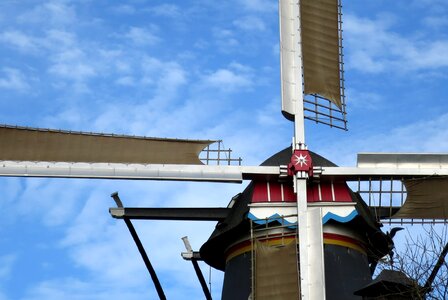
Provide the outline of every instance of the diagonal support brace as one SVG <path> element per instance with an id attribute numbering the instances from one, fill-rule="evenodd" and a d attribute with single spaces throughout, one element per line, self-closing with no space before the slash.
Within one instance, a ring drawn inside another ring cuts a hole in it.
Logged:
<path id="1" fill-rule="evenodd" d="M 123 218 L 140 253 L 147 269 L 150 274 L 160 300 L 167 300 L 165 295 L 162 287 L 155 271 L 143 246 L 133 225 L 129 218 Z M 122 202 L 118 195 L 118 192 L 114 192 L 111 196 L 119 208 L 123 208 Z"/>

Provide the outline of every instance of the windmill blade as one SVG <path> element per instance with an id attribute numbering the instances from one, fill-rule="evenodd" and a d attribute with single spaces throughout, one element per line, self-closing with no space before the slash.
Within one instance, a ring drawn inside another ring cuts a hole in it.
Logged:
<path id="1" fill-rule="evenodd" d="M 318 94 L 332 102 L 342 109 L 340 77 L 340 54 L 339 50 L 340 46 L 339 29 L 339 0 L 302 0 L 300 11 L 304 77 L 304 90 L 305 94 Z"/>
<path id="2" fill-rule="evenodd" d="M 280 0 L 279 5 L 280 35 L 280 57 L 281 61 L 280 65 L 281 73 L 281 88 L 282 112 L 287 119 L 293 121 L 297 111 L 297 103 L 302 96 L 303 91 L 301 69 L 302 69 L 300 36 L 299 31 L 300 26 L 298 17 L 299 11 L 296 1 L 288 0 Z"/>
<path id="3" fill-rule="evenodd" d="M 154 138 L 106 134 L 88 133 L 68 131 L 7 126 L 3 125 L 0 129 L 0 160 L 19 161 L 43 161 L 52 162 L 119 163 L 160 164 L 202 164 L 198 157 L 199 153 L 206 147 L 216 141 L 208 140 L 191 140 Z"/>
<path id="4" fill-rule="evenodd" d="M 346 119 L 343 78 L 341 12 L 341 5 L 339 0 L 302 0 L 298 6 L 297 1 L 287 0 L 280 0 L 279 5 L 281 70 L 282 112 L 286 118 L 292 121 L 295 115 L 304 113 L 303 118 L 308 119 L 334 127 L 346 129 Z M 302 102 L 302 93 L 309 95 L 303 99 L 303 105 L 297 102 Z"/>
<path id="5" fill-rule="evenodd" d="M 448 176 L 444 176 L 442 177 L 436 177 L 413 179 L 405 180 L 404 182 L 407 193 L 407 197 L 405 203 L 397 213 L 392 216 L 392 218 L 413 219 L 439 219 L 448 220 Z"/>
<path id="6" fill-rule="evenodd" d="M 214 142 L 209 140 L 195 140 L 167 139 L 117 135 L 100 134 L 10 126 L 2 125 L 0 129 L 0 176 L 19 177 L 93 178 L 98 179 L 131 179 L 154 180 L 197 181 L 222 182 L 233 182 L 240 183 L 245 179 L 252 179 L 278 177 L 280 173 L 280 167 L 204 165 L 198 157 L 200 152 Z M 211 158 L 207 155 L 207 160 L 221 160 Z M 224 160 L 230 164 L 230 158 Z"/>
<path id="7" fill-rule="evenodd" d="M 343 181 L 382 179 L 382 180 L 393 179 L 406 179 L 419 177 L 438 176 L 448 176 L 448 154 L 432 154 L 410 153 L 359 153 L 358 158 L 357 167 L 327 167 L 315 170 L 320 176 Z"/>
<path id="8" fill-rule="evenodd" d="M 261 179 L 266 180 L 278 178 L 280 174 L 280 167 L 254 166 L 223 166 L 201 165 L 149 164 L 129 164 L 107 163 L 79 163 L 57 162 L 32 162 L 0 161 L 0 176 L 9 177 L 39 177 L 62 178 L 81 178 L 104 179 L 156 180 L 191 181 L 221 182 L 240 183 L 244 180 L 250 180 Z"/>
<path id="9" fill-rule="evenodd" d="M 408 179 L 393 178 L 389 180 L 377 180 L 359 181 L 351 187 L 360 194 L 378 220 L 382 220 L 391 224 L 413 224 L 436 223 L 447 223 L 448 219 L 448 176 L 427 176 Z"/>
<path id="10" fill-rule="evenodd" d="M 448 168 L 448 154 L 424 153 L 359 153 L 357 160 L 357 167 L 376 168 L 437 168 L 444 169 Z"/>
<path id="11" fill-rule="evenodd" d="M 438 168 L 420 168 L 416 167 L 402 168 L 370 168 L 348 167 L 326 167 L 322 168 L 315 168 L 314 173 L 319 177 L 337 181 L 379 180 L 398 179 L 404 179 L 420 177 L 437 176 L 448 176 L 448 169 Z"/>
<path id="12" fill-rule="evenodd" d="M 405 218 L 412 223 L 418 223 L 413 220 L 420 219 L 419 223 L 429 220 L 448 220 L 448 154 L 420 153 L 359 153 L 357 167 L 339 167 L 324 168 L 321 174 L 323 178 L 329 177 L 335 180 L 358 181 L 358 191 L 362 194 L 367 194 L 369 204 L 378 217 L 392 219 L 401 219 L 401 224 Z M 362 181 L 368 181 L 368 188 L 363 191 L 360 187 Z M 398 187 L 393 183 L 397 181 L 401 184 Z"/>

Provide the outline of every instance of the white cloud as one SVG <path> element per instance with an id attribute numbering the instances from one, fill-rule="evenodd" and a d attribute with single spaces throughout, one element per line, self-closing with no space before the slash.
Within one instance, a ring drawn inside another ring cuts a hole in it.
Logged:
<path id="1" fill-rule="evenodd" d="M 5 31 L 0 34 L 0 42 L 7 44 L 22 51 L 26 52 L 35 51 L 38 46 L 36 40 L 30 36 L 20 31 L 16 30 L 7 30 L 9 31 Z"/>
<path id="2" fill-rule="evenodd" d="M 240 72 L 231 66 L 230 65 L 231 69 L 220 69 L 213 72 L 209 74 L 204 77 L 203 81 L 206 86 L 214 88 L 222 91 L 229 92 L 234 92 L 238 90 L 245 89 L 252 87 L 254 83 L 253 83 L 251 74 L 247 72 Z"/>
<path id="3" fill-rule="evenodd" d="M 10 254 L 6 255 L 0 256 L 0 278 L 2 281 L 6 281 L 8 279 L 13 268 L 14 263 L 17 259 L 17 255 L 13 254 Z"/>
<path id="4" fill-rule="evenodd" d="M 424 17 L 423 23 L 428 26 L 437 29 L 441 29 L 441 30 L 445 29 L 448 25 L 448 20 L 445 15 L 441 15 L 439 16 L 429 16 L 425 18 Z"/>
<path id="5" fill-rule="evenodd" d="M 156 15 L 161 16 L 173 18 L 177 18 L 181 16 L 181 10 L 177 5 L 165 3 L 149 8 L 148 10 Z"/>
<path id="6" fill-rule="evenodd" d="M 63 59 L 59 59 L 56 63 L 49 68 L 49 72 L 53 74 L 61 77 L 79 82 L 85 81 L 85 80 L 96 75 L 95 69 L 89 64 L 84 62 L 78 61 L 79 62 L 73 61 L 64 61 Z M 70 51 L 63 53 L 61 53 L 61 57 L 67 56 L 68 57 L 75 53 L 73 53 Z"/>
<path id="7" fill-rule="evenodd" d="M 49 62 L 47 71 L 51 75 L 54 82 L 62 82 L 69 85 L 73 91 L 82 93 L 90 90 L 88 83 L 90 79 L 94 78 L 100 75 L 105 75 L 100 71 L 104 71 L 110 66 L 105 61 L 102 56 L 101 48 L 98 49 L 93 45 L 88 42 L 80 42 L 74 33 L 60 30 L 49 30 L 46 34 L 45 39 L 42 39 L 42 44 L 46 46 L 46 50 L 49 54 Z"/>
<path id="8" fill-rule="evenodd" d="M 427 45 L 422 45 L 414 50 L 407 53 L 405 59 L 411 64 L 411 68 L 422 69 L 435 69 L 444 67 L 448 67 L 448 55 L 447 57 L 448 49 L 448 40 L 444 40 L 440 41 L 436 41 L 432 42 Z"/>
<path id="9" fill-rule="evenodd" d="M 136 83 L 133 77 L 129 76 L 126 76 L 118 78 L 115 82 L 120 85 L 125 86 L 135 86 L 136 84 Z"/>
<path id="10" fill-rule="evenodd" d="M 448 40 L 436 40 L 425 37 L 405 37 L 395 32 L 390 28 L 392 27 L 391 18 L 387 16 L 374 20 L 365 18 L 361 18 L 351 15 L 346 15 L 344 24 L 345 26 L 345 35 L 348 51 L 347 70 L 356 69 L 363 72 L 374 73 L 389 72 L 398 73 L 420 71 L 425 71 L 448 67 L 448 58 L 446 54 L 448 50 Z"/>
<path id="11" fill-rule="evenodd" d="M 423 119 L 417 122 L 397 128 L 390 133 L 382 135 L 381 137 L 384 142 L 384 147 L 391 149 L 396 149 L 396 151 L 419 152 L 448 152 L 448 113 L 444 113 L 437 117 L 432 119 Z"/>
<path id="12" fill-rule="evenodd" d="M 123 5 L 118 5 L 111 8 L 112 11 L 119 14 L 125 14 L 132 15 L 136 13 L 136 9 L 134 6 L 127 4 L 121 4 Z"/>
<path id="13" fill-rule="evenodd" d="M 74 47 L 78 45 L 79 43 L 77 40 L 76 35 L 72 32 L 67 31 L 58 29 L 53 29 L 46 31 L 46 35 L 43 40 L 43 43 L 48 50 L 55 50 L 63 48 Z"/>
<path id="14" fill-rule="evenodd" d="M 243 6 L 245 8 L 248 10 L 258 12 L 269 12 L 274 11 L 278 9 L 278 2 L 273 0 L 238 0 Z"/>
<path id="15" fill-rule="evenodd" d="M 233 50 L 234 49 L 236 49 L 239 44 L 238 40 L 235 36 L 234 32 L 230 30 L 221 28 L 213 28 L 213 35 L 215 39 L 215 43 L 217 44 L 219 50 L 223 52 L 229 52 Z"/>
<path id="16" fill-rule="evenodd" d="M 164 61 L 148 56 L 133 56 L 117 53 L 95 61 L 91 67 L 96 73 L 97 63 L 103 67 L 108 66 L 115 70 L 112 81 L 117 85 L 125 86 L 128 90 L 132 86 L 132 91 L 125 97 L 126 101 L 113 94 L 101 95 L 98 100 L 102 102 L 100 110 L 87 110 L 83 107 L 79 107 L 76 102 L 65 102 L 65 106 L 56 113 L 46 118 L 47 124 L 59 127 L 83 129 L 88 124 L 88 130 L 96 131 L 140 134 L 144 135 L 161 128 L 154 126 L 166 110 L 171 114 L 179 109 L 185 99 L 186 95 L 179 98 L 180 93 L 185 88 L 189 80 L 188 73 L 181 65 L 174 61 Z M 116 70 L 115 62 L 119 62 L 124 68 Z M 101 72 L 98 76 L 104 76 L 105 72 L 111 70 L 100 68 Z M 152 119 L 152 126 L 148 126 L 148 119 Z M 86 80 L 90 79 L 80 77 L 79 80 Z"/>
<path id="17" fill-rule="evenodd" d="M 23 73 L 20 70 L 12 68 L 6 68 L 6 67 L 1 69 L 0 78 L 0 89 L 4 89 L 13 90 L 17 91 L 22 92 L 29 90 L 30 86 L 27 79 Z"/>
<path id="18" fill-rule="evenodd" d="M 422 119 L 415 122 L 409 122 L 380 134 L 376 130 L 373 134 L 366 128 L 360 133 L 353 135 L 347 135 L 337 138 L 327 138 L 319 142 L 319 153 L 338 164 L 348 166 L 355 164 L 356 154 L 360 152 L 397 152 L 420 153 L 428 152 L 433 153 L 448 153 L 448 112 L 432 119 Z M 345 147 L 342 145 L 350 145 L 350 147 Z"/>
<path id="19" fill-rule="evenodd" d="M 265 23 L 260 18 L 253 16 L 249 16 L 233 21 L 233 24 L 237 27 L 247 31 L 264 31 L 266 28 Z"/>
<path id="20" fill-rule="evenodd" d="M 22 14 L 18 18 L 18 20 L 23 23 L 34 23 L 56 25 L 58 26 L 75 23 L 76 19 L 76 14 L 75 10 L 72 6 L 68 5 L 62 1 L 48 1 L 48 2 L 35 6 L 34 8 Z"/>
<path id="21" fill-rule="evenodd" d="M 345 91 L 346 98 L 350 100 L 349 101 L 347 107 L 348 111 L 357 110 L 361 109 L 364 110 L 378 110 L 382 108 L 383 103 L 383 99 L 381 95 L 373 92 L 368 91 L 361 91 L 351 88 L 347 88 Z"/>
<path id="22" fill-rule="evenodd" d="M 35 179 L 26 181 L 24 185 L 21 189 L 15 203 L 9 203 L 9 209 L 14 212 L 15 216 L 25 217 L 29 219 L 37 219 L 46 226 L 51 227 L 55 227 L 67 224 L 75 213 L 77 195 L 87 188 L 91 187 L 93 184 L 83 181 L 72 180 L 68 183 L 64 179 L 53 181 L 46 179 Z M 40 195 L 39 200 L 31 205 L 29 201 L 36 195 Z"/>
<path id="23" fill-rule="evenodd" d="M 274 98 L 264 106 L 262 106 L 259 110 L 258 108 L 257 115 L 256 113 L 258 123 L 260 123 L 266 126 L 274 125 L 280 123 L 278 122 L 283 122 L 282 118 L 279 111 L 280 111 L 280 103 L 281 103 L 279 98 Z"/>
<path id="24" fill-rule="evenodd" d="M 119 284 L 107 284 L 99 282 L 94 279 L 86 281 L 70 277 L 43 281 L 40 282 L 26 292 L 26 295 L 21 299 L 28 300 L 38 300 L 42 299 L 51 300 L 63 299 L 74 300 L 104 300 L 109 299 L 114 300 L 123 299 L 136 300 L 141 298 L 145 291 L 134 287 L 132 290 L 125 291 L 121 289 Z"/>
<path id="25" fill-rule="evenodd" d="M 135 27 L 131 27 L 127 33 L 124 35 L 136 45 L 141 46 L 149 46 L 157 44 L 160 40 L 160 38 L 154 34 L 155 29 L 154 27 L 149 29 L 145 28 Z"/>
<path id="26" fill-rule="evenodd" d="M 445 0 L 413 0 L 407 5 L 416 7 L 417 9 L 424 10 L 426 14 L 427 13 L 434 14 L 438 14 L 445 15 L 448 10 L 447 3 Z"/>
<path id="27" fill-rule="evenodd" d="M 160 108 L 162 108 L 175 99 L 178 94 L 180 88 L 186 84 L 188 79 L 187 76 L 188 72 L 178 63 L 174 61 L 169 61 L 165 62 L 151 57 L 143 57 L 141 61 L 142 73 L 142 79 L 144 83 L 150 83 L 154 82 L 155 87 L 153 97 L 150 101 L 154 104 L 160 105 Z"/>

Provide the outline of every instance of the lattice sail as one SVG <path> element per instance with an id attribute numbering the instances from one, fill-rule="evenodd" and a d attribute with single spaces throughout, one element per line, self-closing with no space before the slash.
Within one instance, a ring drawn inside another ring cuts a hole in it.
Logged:
<path id="1" fill-rule="evenodd" d="M 346 130 L 347 126 L 343 70 L 342 23 L 341 19 L 342 15 L 340 0 L 302 0 L 299 7 L 296 1 L 288 0 L 280 0 L 280 41 L 281 63 L 282 111 L 287 119 L 292 120 L 302 106 L 296 103 L 303 100 L 304 118 Z"/>

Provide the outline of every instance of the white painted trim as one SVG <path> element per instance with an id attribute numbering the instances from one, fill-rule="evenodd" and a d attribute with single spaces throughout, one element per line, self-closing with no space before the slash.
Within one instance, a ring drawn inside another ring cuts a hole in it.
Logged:
<path id="1" fill-rule="evenodd" d="M 271 196 L 270 185 L 269 181 L 266 182 L 267 194 L 267 201 L 270 202 L 271 202 Z"/>
<path id="2" fill-rule="evenodd" d="M 334 203 L 336 199 L 335 197 L 334 184 L 332 180 L 331 183 L 331 190 L 332 196 L 332 200 Z"/>
<path id="3" fill-rule="evenodd" d="M 285 201 L 284 197 L 285 199 L 284 194 L 284 187 L 283 183 L 280 184 L 281 190 L 281 201 L 284 202 Z"/>
<path id="4" fill-rule="evenodd" d="M 323 201 L 322 196 L 321 188 L 321 184 L 319 182 L 318 184 L 318 193 L 319 201 Z"/>

